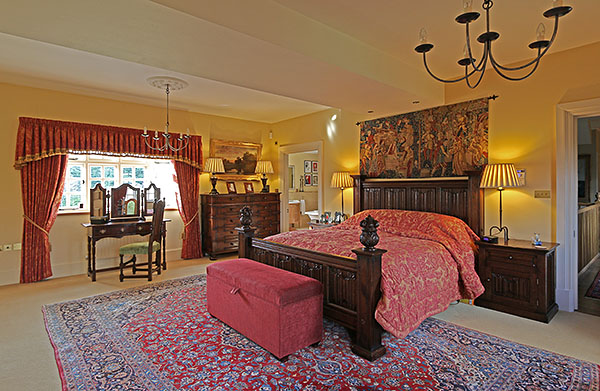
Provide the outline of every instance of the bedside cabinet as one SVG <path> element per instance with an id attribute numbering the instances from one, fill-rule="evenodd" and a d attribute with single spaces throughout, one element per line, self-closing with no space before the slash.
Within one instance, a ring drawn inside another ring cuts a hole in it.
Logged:
<path id="1" fill-rule="evenodd" d="M 542 247 L 534 247 L 530 241 L 512 239 L 505 243 L 494 244 L 480 241 L 476 242 L 479 248 L 476 270 L 486 291 L 474 301 L 476 305 L 548 323 L 559 309 L 555 301 L 555 252 L 558 243 L 543 242 Z"/>

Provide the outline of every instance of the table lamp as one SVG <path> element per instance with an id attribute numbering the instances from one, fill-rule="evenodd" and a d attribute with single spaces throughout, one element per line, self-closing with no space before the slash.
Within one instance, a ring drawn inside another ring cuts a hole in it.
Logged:
<path id="1" fill-rule="evenodd" d="M 263 188 L 262 187 L 261 193 L 268 193 L 269 191 L 268 187 L 267 186 L 267 178 L 266 174 L 270 174 L 274 173 L 273 167 L 271 162 L 269 161 L 263 160 L 259 160 L 256 166 L 255 173 L 262 174 L 262 175 L 261 179 Z"/>
<path id="2" fill-rule="evenodd" d="M 508 232 L 508 227 L 502 225 L 502 191 L 508 187 L 516 187 L 520 186 L 516 170 L 512 163 L 500 163 L 498 164 L 488 164 L 483 171 L 480 188 L 494 188 L 498 189 L 500 198 L 499 201 L 499 226 L 494 226 L 490 227 L 490 235 L 493 235 L 493 230 L 496 229 L 499 233 L 504 231 L 504 239 L 505 243 L 509 241 Z"/>
<path id="3" fill-rule="evenodd" d="M 204 166 L 204 172 L 212 173 L 210 180 L 212 185 L 212 189 L 209 194 L 213 195 L 217 195 L 219 194 L 216 188 L 217 180 L 216 173 L 225 173 L 223 161 L 221 158 L 216 158 L 212 157 L 207 159 Z"/>
<path id="4" fill-rule="evenodd" d="M 331 187 L 336 188 L 340 188 L 342 192 L 342 218 L 344 221 L 347 217 L 344 212 L 344 208 L 343 189 L 353 186 L 353 180 L 349 173 L 350 172 L 334 172 L 332 178 L 331 183 Z"/>

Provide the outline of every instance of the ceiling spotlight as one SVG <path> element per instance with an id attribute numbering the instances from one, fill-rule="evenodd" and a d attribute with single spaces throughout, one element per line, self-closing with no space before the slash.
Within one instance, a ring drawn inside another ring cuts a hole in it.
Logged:
<path id="1" fill-rule="evenodd" d="M 367 113 L 372 113 L 375 111 L 373 110 L 368 110 Z"/>
<path id="2" fill-rule="evenodd" d="M 335 121 L 337 119 L 337 115 L 335 114 L 334 113 L 331 117 L 331 121 Z"/>
<path id="3" fill-rule="evenodd" d="M 421 102 L 419 100 L 415 100 L 411 102 L 414 104 L 418 104 Z"/>

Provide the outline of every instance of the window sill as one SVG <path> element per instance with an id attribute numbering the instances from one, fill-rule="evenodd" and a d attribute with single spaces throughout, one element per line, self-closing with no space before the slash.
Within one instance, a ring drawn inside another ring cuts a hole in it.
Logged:
<path id="1" fill-rule="evenodd" d="M 84 214 L 89 215 L 89 211 L 81 210 L 64 210 L 62 211 L 58 211 L 58 216 L 65 215 L 82 215 Z M 165 211 L 178 211 L 178 207 L 167 207 L 166 206 Z"/>

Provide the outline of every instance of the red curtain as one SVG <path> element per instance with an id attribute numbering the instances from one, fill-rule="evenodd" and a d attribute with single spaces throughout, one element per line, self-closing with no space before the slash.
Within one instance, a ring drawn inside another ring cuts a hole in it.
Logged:
<path id="1" fill-rule="evenodd" d="M 55 221 L 61 200 L 66 173 L 67 155 L 57 155 L 28 163 L 21 170 L 21 177 L 22 199 L 24 215 L 21 260 L 21 269 L 20 282 L 25 283 L 39 281 L 52 276 L 50 257 L 50 247 L 48 233 Z"/>
<path id="2" fill-rule="evenodd" d="M 84 123 L 68 122 L 34 118 L 20 117 L 15 160 L 15 168 L 19 169 L 29 162 L 57 155 L 65 155 L 69 153 L 96 154 L 168 159 L 185 163 L 202 170 L 202 145 L 200 136 L 191 136 L 186 148 L 176 152 L 170 150 L 160 151 L 152 150 L 142 139 L 142 130 Z M 176 133 L 171 133 L 171 141 L 180 136 Z M 150 132 L 149 143 L 154 133 Z M 159 135 L 161 143 L 164 138 Z"/>
<path id="3" fill-rule="evenodd" d="M 178 208 L 184 224 L 183 240 L 182 247 L 181 258 L 184 259 L 198 258 L 202 257 L 201 237 L 200 233 L 199 198 L 199 176 L 201 172 L 199 169 L 175 160 L 174 165 L 177 177 L 177 181 L 180 191 L 180 196 L 178 200 Z"/>

